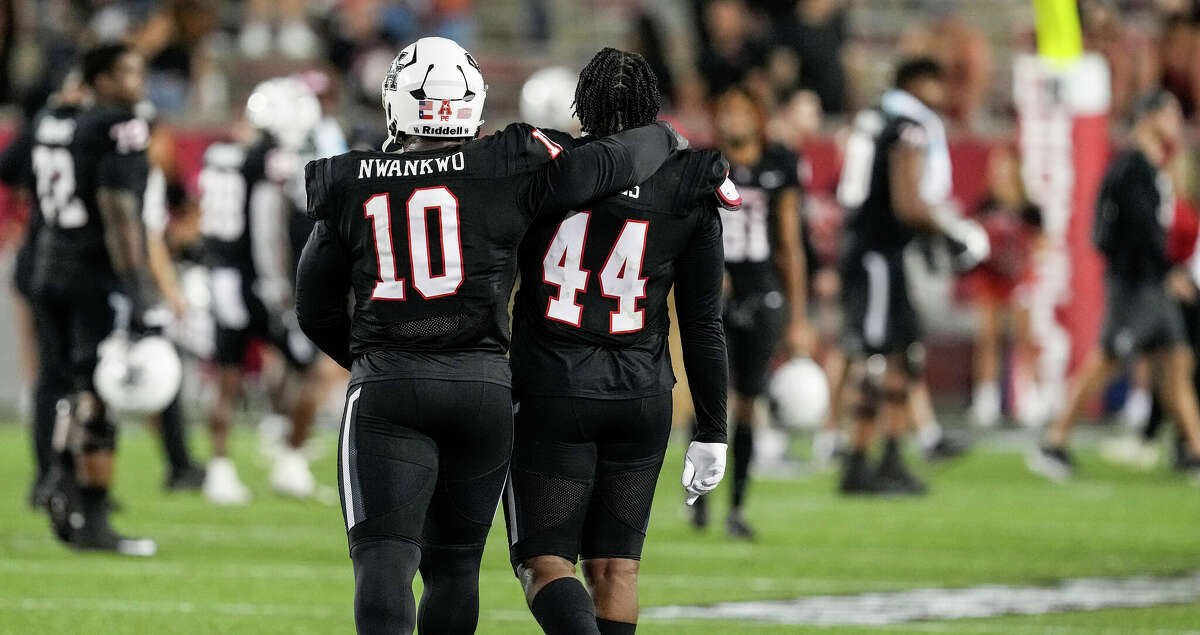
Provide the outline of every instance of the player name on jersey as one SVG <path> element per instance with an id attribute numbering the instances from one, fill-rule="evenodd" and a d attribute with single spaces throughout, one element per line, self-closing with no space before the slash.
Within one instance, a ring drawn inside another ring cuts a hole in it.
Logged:
<path id="1" fill-rule="evenodd" d="M 465 167 L 465 155 L 461 151 L 449 156 L 420 159 L 388 159 L 374 158 L 359 160 L 358 179 L 369 178 L 402 177 L 423 175 L 451 171 L 463 171 Z"/>

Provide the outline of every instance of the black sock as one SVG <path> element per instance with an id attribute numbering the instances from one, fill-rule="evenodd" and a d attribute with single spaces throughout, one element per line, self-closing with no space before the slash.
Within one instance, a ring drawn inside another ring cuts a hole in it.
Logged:
<path id="1" fill-rule="evenodd" d="M 634 635 L 636 628 L 636 623 L 630 623 L 613 621 L 597 617 L 596 622 L 601 635 Z"/>
<path id="2" fill-rule="evenodd" d="M 55 460 L 53 444 L 53 438 L 56 422 L 58 401 L 67 391 L 63 382 L 52 376 L 41 374 L 38 378 L 34 394 L 34 407 L 32 423 L 32 436 L 37 468 L 37 476 L 40 481 L 45 477 Z M 43 359 L 42 364 L 48 363 Z"/>
<path id="3" fill-rule="evenodd" d="M 80 486 L 80 498 L 84 519 L 84 527 L 91 529 L 99 529 L 107 525 L 107 520 L 109 508 L 107 487 L 87 486 Z"/>
<path id="4" fill-rule="evenodd" d="M 1146 425 L 1142 430 L 1143 439 L 1148 442 L 1154 439 L 1162 425 L 1164 417 L 1164 411 L 1159 397 L 1153 397 L 1152 402 L 1151 411 L 1148 417 Z"/>
<path id="5" fill-rule="evenodd" d="M 730 447 L 732 455 L 733 471 L 732 496 L 732 507 L 737 508 L 742 507 L 748 486 L 750 466 L 753 456 L 754 445 L 753 424 L 748 421 L 735 421 Z"/>
<path id="6" fill-rule="evenodd" d="M 160 416 L 160 432 L 164 449 L 172 474 L 176 474 L 189 467 L 192 463 L 186 443 L 186 434 L 182 412 L 181 399 L 177 396 Z"/>
<path id="7" fill-rule="evenodd" d="M 553 580 L 542 588 L 533 599 L 530 609 L 546 635 L 580 635 L 599 634 L 598 620 L 595 616 L 592 598 L 579 580 L 572 577 L 564 577 Z"/>

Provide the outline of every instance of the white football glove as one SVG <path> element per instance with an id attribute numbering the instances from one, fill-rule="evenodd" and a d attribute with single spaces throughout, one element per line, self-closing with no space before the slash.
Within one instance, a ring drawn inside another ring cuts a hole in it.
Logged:
<path id="1" fill-rule="evenodd" d="M 938 227 L 947 238 L 959 247 L 955 251 L 955 264 L 959 271 L 968 271 L 979 265 L 988 259 L 990 255 L 990 240 L 986 232 L 980 224 L 974 220 L 963 218 L 949 208 L 942 208 L 934 213 L 934 219 Z"/>
<path id="2" fill-rule="evenodd" d="M 714 489 L 722 479 L 725 471 L 726 461 L 727 443 L 705 443 L 693 441 L 689 446 L 685 456 L 685 461 L 682 476 L 682 484 L 687 493 L 686 504 L 690 506 L 701 496 Z"/>

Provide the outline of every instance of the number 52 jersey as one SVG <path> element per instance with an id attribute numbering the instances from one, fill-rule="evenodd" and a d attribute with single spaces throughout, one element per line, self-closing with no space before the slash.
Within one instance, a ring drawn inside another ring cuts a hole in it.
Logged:
<path id="1" fill-rule="evenodd" d="M 400 153 L 353 152 L 309 163 L 306 169 L 309 213 L 318 219 L 300 262 L 297 293 L 298 313 L 306 333 L 321 349 L 352 370 L 352 381 L 371 378 L 471 379 L 509 385 L 507 305 L 516 274 L 516 248 L 530 223 L 542 212 L 561 211 L 629 187 L 653 173 L 673 149 L 674 135 L 658 125 L 635 129 L 576 150 L 565 149 L 536 128 L 515 123 L 496 134 L 458 146 Z M 353 288 L 354 308 L 352 320 L 346 313 L 345 293 Z"/>

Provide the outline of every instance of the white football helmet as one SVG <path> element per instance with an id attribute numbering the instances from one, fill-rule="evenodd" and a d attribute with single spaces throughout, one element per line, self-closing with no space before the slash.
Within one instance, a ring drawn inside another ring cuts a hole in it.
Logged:
<path id="1" fill-rule="evenodd" d="M 404 135 L 450 138 L 475 137 L 483 123 L 482 115 L 487 89 L 478 63 L 473 56 L 454 41 L 438 37 L 424 37 L 404 48 L 394 59 L 382 85 L 382 103 L 388 125 L 389 145 Z"/>
<path id="2" fill-rule="evenodd" d="M 799 429 L 816 429 L 822 424 L 827 413 L 830 399 L 829 388 L 824 372 L 813 360 L 806 358 L 794 358 L 777 368 L 770 381 L 769 394 L 775 406 L 777 419 L 787 427 Z"/>
<path id="3" fill-rule="evenodd" d="M 538 127 L 550 128 L 573 134 L 578 133 L 580 126 L 573 107 L 577 76 L 565 67 L 553 66 L 537 70 L 523 84 L 520 95 L 520 114 L 522 121 Z"/>
<path id="4" fill-rule="evenodd" d="M 134 415 L 148 415 L 160 413 L 168 407 L 179 391 L 182 377 L 182 365 L 174 345 L 163 336 L 148 336 L 133 340 L 123 333 L 117 333 L 105 340 L 99 347 L 99 362 L 94 373 L 94 383 L 99 397 L 111 408 L 119 413 Z"/>
<path id="5" fill-rule="evenodd" d="M 246 117 L 255 128 L 268 132 L 285 148 L 295 150 L 302 148 L 322 118 L 322 110 L 318 99 L 304 82 L 294 77 L 279 77 L 264 81 L 256 86 L 247 100 L 246 107 Z"/>

